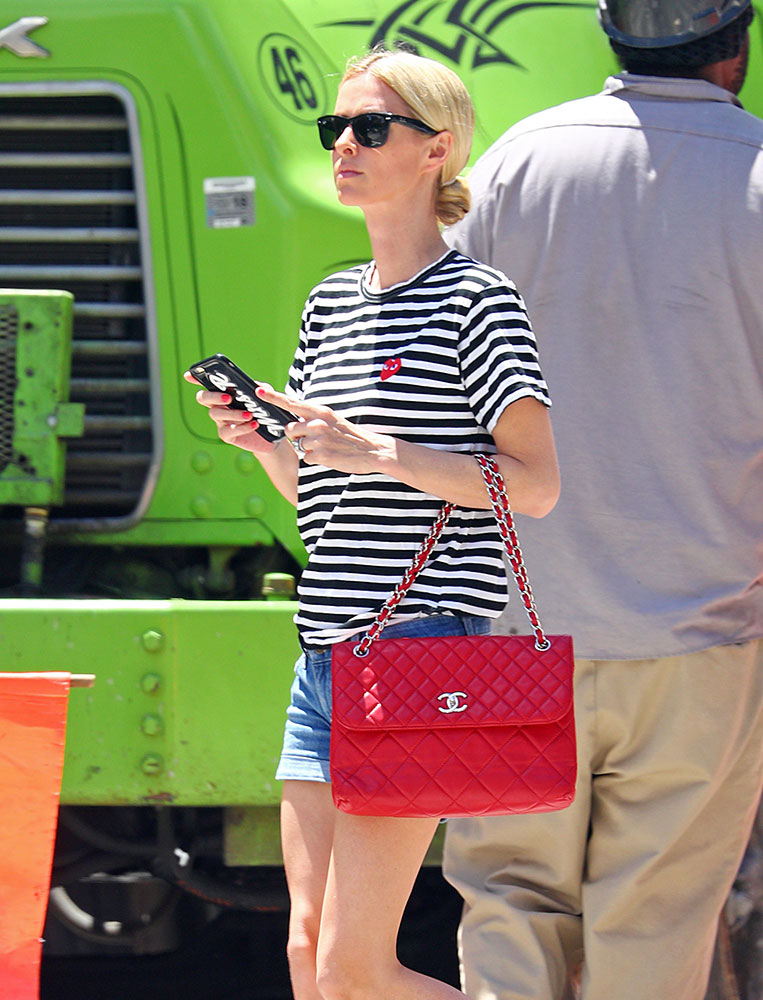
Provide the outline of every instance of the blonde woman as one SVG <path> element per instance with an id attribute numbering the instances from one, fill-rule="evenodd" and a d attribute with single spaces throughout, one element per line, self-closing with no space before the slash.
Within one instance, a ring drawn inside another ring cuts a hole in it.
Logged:
<path id="1" fill-rule="evenodd" d="M 300 339 L 285 395 L 265 388 L 261 398 L 285 406 L 298 417 L 287 429 L 287 439 L 273 447 L 253 432 L 248 413 L 226 409 L 227 396 L 200 390 L 197 399 L 208 408 L 223 440 L 254 452 L 281 493 L 294 504 L 309 560 L 300 583 L 297 625 L 303 652 L 297 665 L 278 776 L 283 782 L 282 839 L 291 903 L 288 955 L 295 1000 L 443 1000 L 461 995 L 456 989 L 403 967 L 396 958 L 396 941 L 403 910 L 439 820 L 362 817 L 337 812 L 332 802 L 329 769 L 331 645 L 363 633 L 404 573 L 445 499 L 458 505 L 429 562 L 385 629 L 385 636 L 485 634 L 508 599 L 499 539 L 474 452 L 495 453 L 515 510 L 539 518 L 552 509 L 560 489 L 546 391 L 523 302 L 505 275 L 446 248 L 439 225 L 458 221 L 470 207 L 467 186 L 458 176 L 469 156 L 474 110 L 460 78 L 439 63 L 405 52 L 375 52 L 350 64 L 340 84 L 334 113 L 318 120 L 320 139 L 330 153 L 338 199 L 364 212 L 374 260 L 327 278 L 311 292 L 304 309 Z"/>

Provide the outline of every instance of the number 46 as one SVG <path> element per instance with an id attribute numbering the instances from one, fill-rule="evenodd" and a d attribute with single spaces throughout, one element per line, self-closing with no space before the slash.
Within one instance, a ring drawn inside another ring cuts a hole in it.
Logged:
<path id="1" fill-rule="evenodd" d="M 313 111 L 317 106 L 317 100 L 315 92 L 306 75 L 302 69 L 299 55 L 295 49 L 288 47 L 281 52 L 275 47 L 271 47 L 275 79 L 281 92 L 292 97 L 296 110 L 302 110 L 304 104 Z"/>

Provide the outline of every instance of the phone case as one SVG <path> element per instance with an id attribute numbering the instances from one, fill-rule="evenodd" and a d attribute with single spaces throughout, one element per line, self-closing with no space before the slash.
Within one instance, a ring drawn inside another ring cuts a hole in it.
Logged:
<path id="1" fill-rule="evenodd" d="M 226 356 L 222 354 L 216 354 L 190 365 L 189 371 L 205 388 L 212 391 L 230 393 L 234 399 L 228 406 L 232 409 L 245 409 L 252 413 L 258 423 L 257 432 L 268 441 L 274 442 L 283 437 L 285 426 L 296 419 L 294 415 L 276 405 L 265 402 L 256 397 L 255 390 L 260 383 L 250 377 Z"/>

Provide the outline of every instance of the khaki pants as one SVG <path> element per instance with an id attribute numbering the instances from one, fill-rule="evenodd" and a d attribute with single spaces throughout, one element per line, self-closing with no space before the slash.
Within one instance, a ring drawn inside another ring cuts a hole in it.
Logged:
<path id="1" fill-rule="evenodd" d="M 447 824 L 444 872 L 466 900 L 460 935 L 463 987 L 472 1000 L 561 1000 L 568 972 L 583 956 L 582 1000 L 702 1000 L 709 974 L 718 917 L 747 844 L 763 781 L 763 639 L 678 657 L 640 661 L 577 661 L 575 685 L 579 772 L 576 801 L 558 813 L 451 820 Z"/>

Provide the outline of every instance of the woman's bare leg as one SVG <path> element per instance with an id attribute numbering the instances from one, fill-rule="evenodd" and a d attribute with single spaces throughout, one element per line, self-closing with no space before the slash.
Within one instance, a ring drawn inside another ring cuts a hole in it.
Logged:
<path id="1" fill-rule="evenodd" d="M 281 810 L 281 834 L 285 868 L 290 897 L 289 936 L 287 950 L 294 1000 L 322 1000 L 316 984 L 316 951 L 320 930 L 323 902 L 331 855 L 336 811 L 332 801 L 330 785 L 320 782 L 291 780 L 284 782 Z"/>
<path id="2" fill-rule="evenodd" d="M 364 817 L 336 813 L 333 848 L 324 900 L 317 960 L 319 996 L 324 1000 L 463 1000 L 463 994 L 446 984 L 407 969 L 398 962 L 396 950 L 398 932 L 404 909 L 425 854 L 437 827 L 437 820 Z"/>

